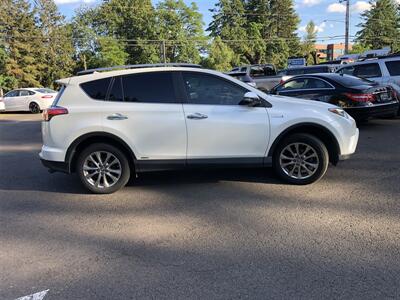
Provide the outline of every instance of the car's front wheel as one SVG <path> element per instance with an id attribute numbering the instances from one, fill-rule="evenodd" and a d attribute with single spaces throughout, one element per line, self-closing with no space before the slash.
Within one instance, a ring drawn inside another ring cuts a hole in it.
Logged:
<path id="1" fill-rule="evenodd" d="M 273 157 L 273 165 L 276 172 L 282 179 L 290 183 L 300 185 L 309 184 L 318 181 L 324 175 L 327 170 L 329 162 L 329 156 L 328 151 L 324 143 L 314 136 L 309 134 L 293 134 L 282 141 L 278 146 Z"/>
<path id="2" fill-rule="evenodd" d="M 99 194 L 107 194 L 115 192 L 125 186 L 129 180 L 130 176 L 130 169 L 129 162 L 124 153 L 117 148 L 108 144 L 98 143 L 90 146 L 83 150 L 78 157 L 77 166 L 77 171 L 83 185 L 92 192 Z"/>

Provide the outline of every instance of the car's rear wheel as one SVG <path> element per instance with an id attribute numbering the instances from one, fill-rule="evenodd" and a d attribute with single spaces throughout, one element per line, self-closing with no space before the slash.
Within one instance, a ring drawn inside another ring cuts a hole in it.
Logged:
<path id="1" fill-rule="evenodd" d="M 324 143 L 314 136 L 309 134 L 293 134 L 282 141 L 278 146 L 273 157 L 273 166 L 278 175 L 284 180 L 290 183 L 300 185 L 309 184 L 317 181 L 323 177 L 327 170 L 329 162 L 329 156 L 328 151 Z"/>
<path id="2" fill-rule="evenodd" d="M 100 194 L 107 194 L 115 192 L 125 186 L 129 180 L 130 176 L 130 169 L 129 162 L 125 154 L 115 147 L 108 144 L 99 143 L 89 146 L 80 153 L 77 163 L 77 171 L 83 185 L 92 192 Z"/>
<path id="3" fill-rule="evenodd" d="M 31 113 L 36 114 L 40 113 L 40 108 L 38 104 L 34 102 L 33 102 L 29 104 L 29 109 Z"/>

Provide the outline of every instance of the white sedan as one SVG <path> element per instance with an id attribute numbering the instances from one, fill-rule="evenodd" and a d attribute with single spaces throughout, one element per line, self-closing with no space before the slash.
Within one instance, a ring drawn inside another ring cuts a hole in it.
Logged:
<path id="1" fill-rule="evenodd" d="M 5 111 L 29 111 L 32 113 L 39 113 L 43 110 L 51 106 L 58 92 L 47 88 L 24 88 L 20 89 L 13 90 L 4 95 L 2 101 L 5 107 Z"/>

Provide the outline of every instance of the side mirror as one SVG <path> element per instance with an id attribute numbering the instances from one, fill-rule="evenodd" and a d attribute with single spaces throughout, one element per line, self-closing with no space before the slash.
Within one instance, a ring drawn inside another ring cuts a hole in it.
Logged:
<path id="1" fill-rule="evenodd" d="M 246 92 L 242 100 L 240 101 L 239 105 L 245 105 L 250 107 L 254 107 L 259 106 L 262 102 L 258 95 L 256 93 L 252 92 Z"/>

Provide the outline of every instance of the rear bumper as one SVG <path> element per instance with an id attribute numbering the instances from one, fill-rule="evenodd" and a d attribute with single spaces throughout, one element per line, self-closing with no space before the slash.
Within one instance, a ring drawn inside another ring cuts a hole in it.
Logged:
<path id="1" fill-rule="evenodd" d="M 51 161 L 43 159 L 41 159 L 42 164 L 48 169 L 52 172 L 57 172 L 70 173 L 70 171 L 69 164 L 65 163 L 66 162 Z"/>
<path id="2" fill-rule="evenodd" d="M 397 112 L 399 108 L 399 103 L 396 101 L 391 101 L 393 102 L 372 105 L 372 106 L 357 107 L 349 108 L 345 108 L 345 111 L 350 114 L 353 118 L 358 119 L 365 119 L 369 118 L 374 117 L 384 116 L 397 113 Z"/>

